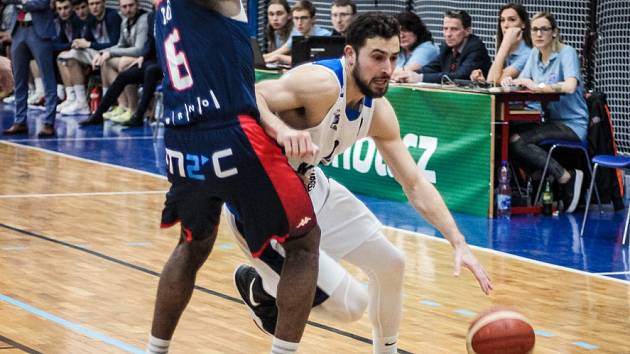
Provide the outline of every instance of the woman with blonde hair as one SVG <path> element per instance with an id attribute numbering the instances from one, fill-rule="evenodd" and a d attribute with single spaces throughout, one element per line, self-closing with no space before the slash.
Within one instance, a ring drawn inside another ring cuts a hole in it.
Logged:
<path id="1" fill-rule="evenodd" d="M 511 148 L 516 158 L 535 168 L 544 169 L 547 152 L 537 144 L 546 139 L 572 140 L 577 142 L 586 140 L 589 119 L 581 73 L 581 66 L 576 49 L 563 43 L 557 23 L 553 15 L 547 12 L 540 12 L 531 19 L 531 33 L 534 47 L 523 70 L 518 79 L 513 80 L 508 76 L 503 79 L 502 85 L 519 85 L 536 92 L 549 92 L 562 93 L 559 100 L 545 105 L 544 114 L 544 124 L 528 124 L 518 127 L 517 132 L 510 137 Z M 549 171 L 559 184 L 565 212 L 570 213 L 574 211 L 579 200 L 583 173 L 579 170 L 567 170 L 552 158 L 549 164 Z"/>

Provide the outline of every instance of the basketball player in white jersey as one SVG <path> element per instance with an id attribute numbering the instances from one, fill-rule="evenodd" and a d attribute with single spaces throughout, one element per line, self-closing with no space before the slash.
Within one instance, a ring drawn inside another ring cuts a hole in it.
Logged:
<path id="1" fill-rule="evenodd" d="M 336 181 L 328 179 L 316 165 L 326 163 L 363 137 L 371 137 L 395 178 L 402 186 L 409 201 L 420 214 L 438 229 L 453 247 L 456 276 L 462 266 L 472 271 L 484 293 L 488 294 L 493 287 L 488 275 L 469 248 L 437 190 L 421 173 L 401 139 L 399 125 L 393 108 L 384 96 L 399 53 L 399 26 L 394 18 L 376 12 L 358 16 L 348 28 L 344 58 L 317 62 L 297 67 L 279 79 L 260 82 L 256 87 L 257 102 L 265 130 L 283 146 L 291 164 L 305 179 L 321 231 L 318 288 L 313 304 L 315 310 L 320 310 L 336 319 L 348 321 L 359 320 L 367 306 L 373 327 L 373 353 L 396 353 L 399 325 L 401 320 L 404 261 L 402 253 L 386 239 L 381 230 L 382 225 L 364 204 Z M 273 242 L 258 258 L 249 257 L 253 267 L 242 265 L 235 272 L 236 286 L 259 327 L 269 333 L 274 333 L 275 296 L 284 253 L 282 247 Z M 341 258 L 365 271 L 369 278 L 367 290 L 338 263 Z M 242 228 L 238 215 L 226 213 L 230 225 L 237 235 Z M 314 158 L 304 159 L 314 153 Z"/>

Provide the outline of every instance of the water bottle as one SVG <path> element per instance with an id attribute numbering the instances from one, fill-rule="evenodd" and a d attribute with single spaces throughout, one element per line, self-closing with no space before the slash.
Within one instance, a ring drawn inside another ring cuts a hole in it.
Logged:
<path id="1" fill-rule="evenodd" d="M 93 113 L 95 112 L 100 104 L 101 96 L 101 92 L 99 87 L 98 86 L 94 86 L 90 92 L 90 112 Z"/>
<path id="2" fill-rule="evenodd" d="M 507 161 L 502 161 L 499 173 L 499 181 L 497 197 L 497 217 L 509 218 L 511 214 L 511 189 L 509 181 L 509 169 Z"/>
<path id="3" fill-rule="evenodd" d="M 550 180 L 548 179 L 547 179 L 545 184 L 545 188 L 543 194 L 543 214 L 549 216 L 551 216 L 553 211 L 552 209 L 553 199 L 553 194 L 551 188 Z"/>
<path id="4" fill-rule="evenodd" d="M 532 205 L 532 201 L 531 201 L 533 190 L 532 178 L 530 177 L 527 178 L 526 191 L 526 203 L 527 207 L 531 207 Z"/>

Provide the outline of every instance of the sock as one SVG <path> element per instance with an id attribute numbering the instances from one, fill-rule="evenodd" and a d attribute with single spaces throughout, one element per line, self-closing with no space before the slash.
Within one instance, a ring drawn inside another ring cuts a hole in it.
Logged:
<path id="1" fill-rule="evenodd" d="M 35 87 L 35 92 L 40 96 L 44 96 L 44 89 L 43 80 L 40 76 L 40 78 L 36 78 L 34 79 Z"/>
<path id="2" fill-rule="evenodd" d="M 290 354 L 295 353 L 297 352 L 298 344 L 300 343 L 295 343 L 282 340 L 274 336 L 272 342 L 271 354 Z"/>
<path id="3" fill-rule="evenodd" d="M 147 348 L 147 354 L 167 354 L 168 352 L 169 347 L 170 343 L 170 340 L 165 340 L 154 337 L 150 334 L 149 342 Z"/>
<path id="4" fill-rule="evenodd" d="M 380 338 L 374 337 L 373 342 L 373 349 L 375 354 L 397 354 L 397 345 L 398 335 L 390 337 L 382 337 Z"/>
<path id="5" fill-rule="evenodd" d="M 71 86 L 67 86 L 69 87 L 65 87 L 66 99 L 69 102 L 75 101 L 76 97 L 75 96 L 74 88 Z"/>
<path id="6" fill-rule="evenodd" d="M 65 98 L 65 93 L 64 86 L 59 84 L 57 86 L 57 96 L 60 100 L 64 100 Z"/>
<path id="7" fill-rule="evenodd" d="M 109 87 L 107 87 L 103 86 L 102 89 L 102 97 L 104 97 Z"/>
<path id="8" fill-rule="evenodd" d="M 85 86 L 83 85 L 75 85 L 73 86 L 77 102 L 81 103 L 86 104 L 86 97 Z"/>

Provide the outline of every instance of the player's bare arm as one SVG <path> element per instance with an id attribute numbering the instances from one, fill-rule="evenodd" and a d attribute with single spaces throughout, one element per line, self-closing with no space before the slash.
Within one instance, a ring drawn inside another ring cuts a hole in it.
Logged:
<path id="1" fill-rule="evenodd" d="M 488 294 L 492 287 L 491 282 L 485 270 L 472 253 L 438 191 L 421 173 L 400 137 L 400 128 L 394 111 L 390 103 L 384 98 L 380 98 L 377 102 L 369 135 L 374 139 L 378 150 L 391 170 L 395 178 L 401 185 L 406 196 L 415 209 L 430 223 L 438 229 L 451 244 L 454 250 L 455 266 L 455 275 L 458 275 L 462 264 L 473 273 L 484 293 Z"/>
<path id="2" fill-rule="evenodd" d="M 310 65 L 305 65 L 292 70 L 279 79 L 263 81 L 256 85 L 257 106 L 260 112 L 262 124 L 268 134 L 274 138 L 285 150 L 286 156 L 306 158 L 316 153 L 318 148 L 312 143 L 309 133 L 301 130 L 318 124 L 338 97 L 339 88 L 332 74 Z M 282 119 L 276 114 L 282 114 Z"/>

